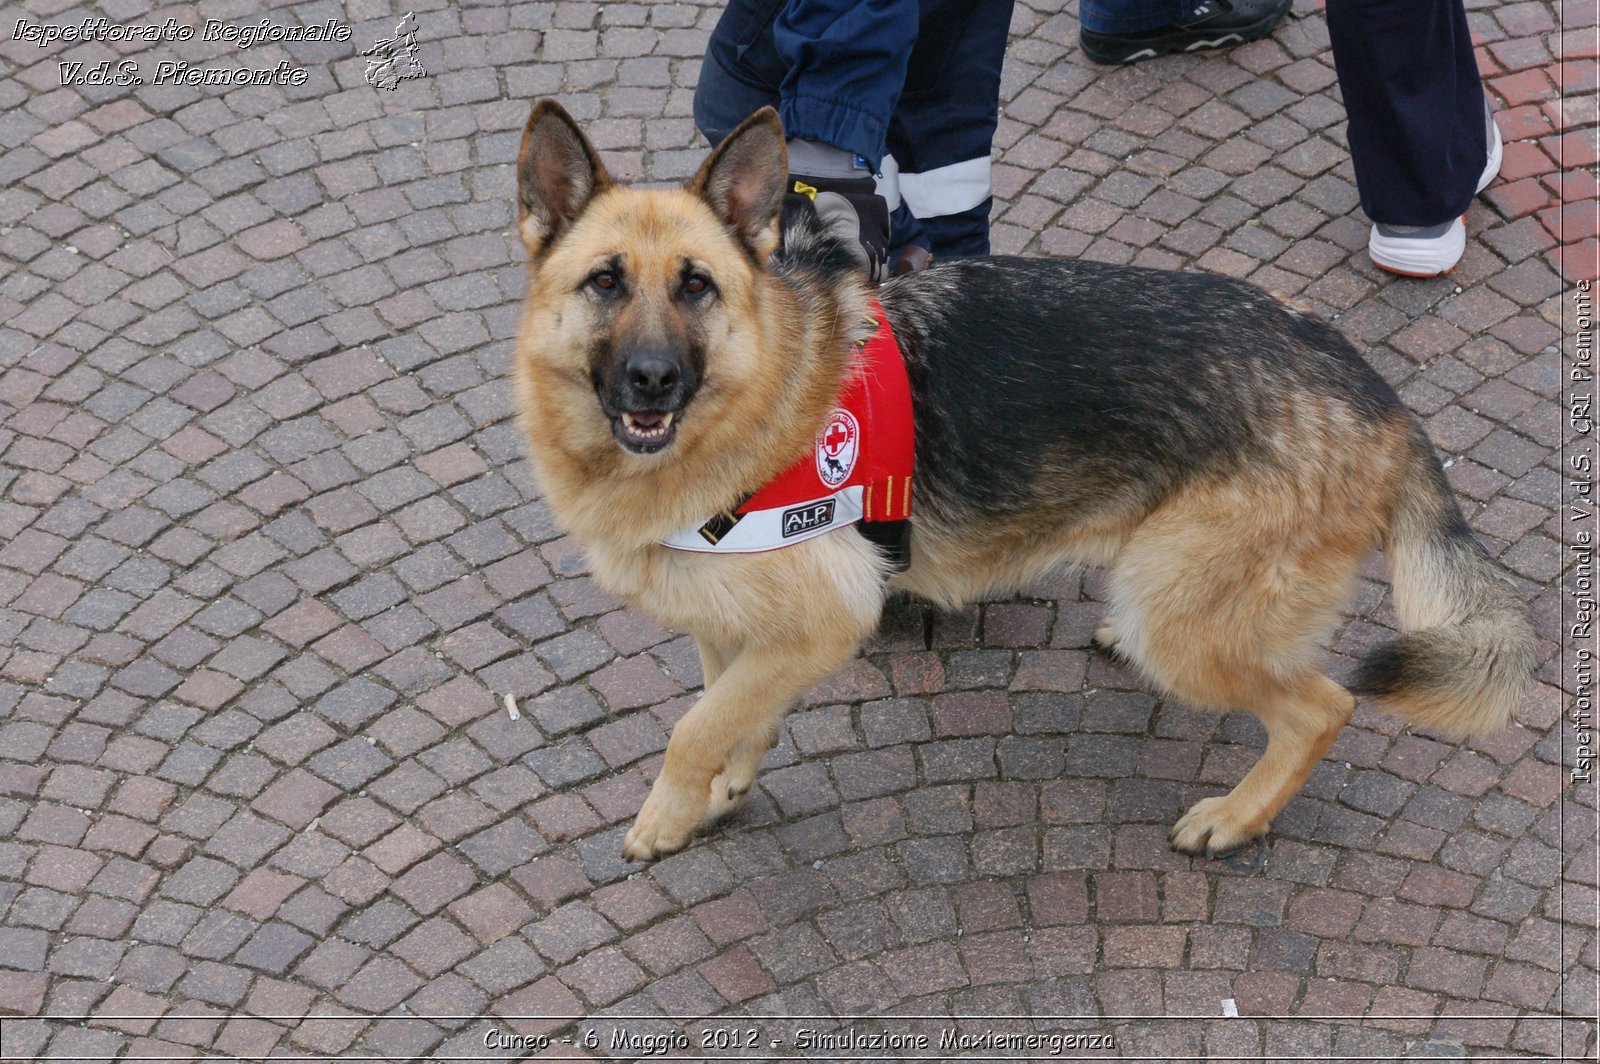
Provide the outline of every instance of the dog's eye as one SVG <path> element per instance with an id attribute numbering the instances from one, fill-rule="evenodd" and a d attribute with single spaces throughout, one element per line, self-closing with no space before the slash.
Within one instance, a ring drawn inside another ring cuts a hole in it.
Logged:
<path id="1" fill-rule="evenodd" d="M 701 274 L 689 274 L 684 283 L 684 291 L 691 295 L 701 295 L 710 288 L 710 280 Z"/>
<path id="2" fill-rule="evenodd" d="M 595 287 L 604 291 L 613 291 L 618 287 L 618 278 L 612 271 L 602 271 L 592 276 L 590 280 Z"/>

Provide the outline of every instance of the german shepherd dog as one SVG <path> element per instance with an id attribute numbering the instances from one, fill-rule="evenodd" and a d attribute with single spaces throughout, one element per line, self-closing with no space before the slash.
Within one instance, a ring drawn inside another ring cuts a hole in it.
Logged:
<path id="1" fill-rule="evenodd" d="M 642 612 L 696 638 L 705 694 L 673 729 L 661 771 L 622 847 L 632 860 L 670 854 L 743 800 L 793 698 L 843 665 L 875 627 L 891 587 L 949 608 L 1027 582 L 1060 565 L 1107 565 L 1110 603 L 1095 642 L 1134 663 L 1161 690 L 1206 707 L 1249 709 L 1267 729 L 1266 752 L 1229 794 L 1199 800 L 1170 831 L 1175 849 L 1218 857 L 1257 839 L 1330 747 L 1363 692 L 1419 725 L 1461 735 L 1505 726 L 1535 665 L 1535 637 L 1523 604 L 1470 532 L 1417 420 L 1336 330 L 1251 286 L 1214 275 L 1001 256 L 953 262 L 889 282 L 876 292 L 905 356 L 916 426 L 910 569 L 894 575 L 883 553 L 851 526 L 768 553 L 702 554 L 664 548 L 662 538 L 730 508 L 814 448 L 869 323 L 870 294 L 857 242 L 805 211 L 780 226 L 787 173 L 783 130 L 770 108 L 750 117 L 680 189 L 618 188 L 571 117 L 549 99 L 533 106 L 518 157 L 520 234 L 530 253 L 530 279 L 515 357 L 515 395 L 541 489 L 558 522 L 584 545 L 596 580 Z M 1369 657 L 1349 690 L 1319 671 L 1316 650 L 1348 602 L 1359 567 L 1380 546 L 1390 558 L 1401 636 Z"/>

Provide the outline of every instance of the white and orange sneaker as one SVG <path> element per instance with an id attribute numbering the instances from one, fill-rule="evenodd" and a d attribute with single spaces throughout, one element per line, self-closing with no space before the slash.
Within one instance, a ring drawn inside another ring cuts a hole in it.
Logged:
<path id="1" fill-rule="evenodd" d="M 1373 225 L 1369 239 L 1369 254 L 1374 264 L 1385 271 L 1409 277 L 1434 277 L 1450 272 L 1457 264 L 1465 251 L 1466 235 L 1464 217 L 1430 227 Z M 1488 146 L 1488 159 L 1475 191 L 1480 192 L 1498 175 L 1503 155 L 1502 140 L 1486 101 L 1485 106 Z"/>

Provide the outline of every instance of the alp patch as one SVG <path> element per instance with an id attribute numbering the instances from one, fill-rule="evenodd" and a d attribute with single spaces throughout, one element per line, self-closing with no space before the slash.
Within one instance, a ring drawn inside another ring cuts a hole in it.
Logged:
<path id="1" fill-rule="evenodd" d="M 662 540 L 669 548 L 707 553 L 754 553 L 780 548 L 859 522 L 862 534 L 887 551 L 899 569 L 908 564 L 908 538 L 914 459 L 914 431 L 909 384 L 900 350 L 880 305 L 874 302 L 873 334 L 860 348 L 860 357 L 847 372 L 834 406 L 819 432 L 812 450 L 738 505 L 685 528 Z"/>
<path id="2" fill-rule="evenodd" d="M 836 501 L 831 498 L 815 503 L 811 503 L 785 511 L 782 516 L 782 537 L 787 538 L 811 532 L 832 525 L 836 511 Z"/>

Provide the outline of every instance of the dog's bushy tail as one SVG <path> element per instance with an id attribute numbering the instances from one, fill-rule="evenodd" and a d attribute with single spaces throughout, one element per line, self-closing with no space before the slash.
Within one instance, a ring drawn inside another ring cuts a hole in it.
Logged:
<path id="1" fill-rule="evenodd" d="M 1413 442 L 1409 473 L 1385 542 L 1393 578 L 1394 596 L 1402 635 L 1373 653 L 1362 664 L 1351 690 L 1377 698 L 1381 704 L 1418 724 L 1461 736 L 1489 732 L 1508 725 L 1536 663 L 1536 636 L 1524 603 L 1473 535 L 1460 512 L 1437 459 L 1419 432 Z"/>

